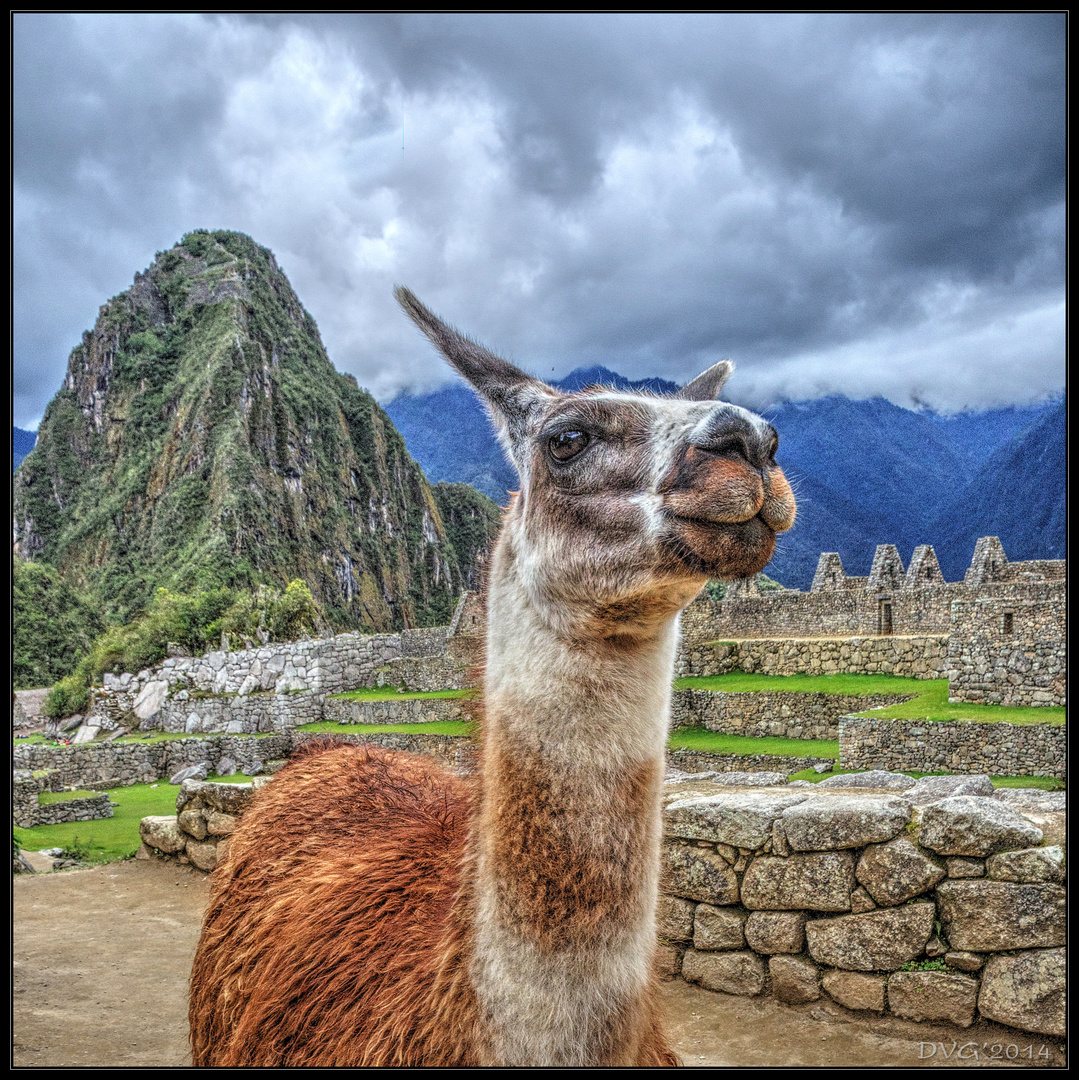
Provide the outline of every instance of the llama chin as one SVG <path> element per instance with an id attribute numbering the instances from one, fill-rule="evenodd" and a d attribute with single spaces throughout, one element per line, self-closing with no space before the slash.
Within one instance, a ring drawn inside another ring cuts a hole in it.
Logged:
<path id="1" fill-rule="evenodd" d="M 650 1066 L 678 1064 L 663 1034 L 653 972 L 661 838 L 661 792 L 679 614 L 711 576 L 734 577 L 758 571 L 795 515 L 794 499 L 776 459 L 777 433 L 761 417 L 716 399 L 733 367 L 724 360 L 668 398 L 596 388 L 563 395 L 454 331 L 404 289 L 397 290 L 403 309 L 482 398 L 521 480 L 488 563 L 486 653 L 478 772 L 467 780 L 413 755 L 323 743 L 297 755 L 257 796 L 236 830 L 226 860 L 212 876 L 211 899 L 192 974 L 190 1014 L 194 1065 L 373 1066 Z"/>

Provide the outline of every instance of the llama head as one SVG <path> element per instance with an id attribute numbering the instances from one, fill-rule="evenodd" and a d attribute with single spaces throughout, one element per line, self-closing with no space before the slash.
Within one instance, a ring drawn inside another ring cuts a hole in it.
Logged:
<path id="1" fill-rule="evenodd" d="M 485 402 L 502 443 L 517 468 L 522 483 L 507 515 L 504 531 L 520 579 L 539 602 L 560 612 L 559 621 L 580 633 L 585 625 L 604 636 L 633 632 L 667 618 L 690 601 L 708 577 L 746 577 L 760 570 L 773 555 L 776 533 L 793 525 L 795 505 L 791 489 L 775 460 L 778 438 L 772 425 L 743 408 L 715 400 L 734 367 L 727 360 L 713 366 L 670 397 L 597 388 L 562 394 L 446 326 L 403 287 L 395 294 L 407 313 Z"/>

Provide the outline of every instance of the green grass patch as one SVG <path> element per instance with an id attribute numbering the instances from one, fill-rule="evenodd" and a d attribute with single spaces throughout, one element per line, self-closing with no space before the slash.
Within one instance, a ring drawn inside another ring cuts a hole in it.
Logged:
<path id="1" fill-rule="evenodd" d="M 77 799 L 92 798 L 100 795 L 104 792 L 88 790 L 79 790 L 75 791 L 63 791 L 59 792 L 45 791 L 39 792 L 38 801 L 39 805 L 48 805 L 71 801 Z"/>
<path id="2" fill-rule="evenodd" d="M 840 674 L 815 676 L 801 674 L 778 676 L 737 672 L 731 672 L 722 676 L 678 678 L 674 683 L 675 689 L 691 689 L 743 693 L 772 691 L 800 693 L 818 692 L 841 695 L 893 694 L 918 694 L 928 681 L 890 676 Z M 933 680 L 929 682 L 942 681 L 947 688 L 946 680 Z"/>
<path id="3" fill-rule="evenodd" d="M 40 850 L 55 847 L 83 852 L 84 860 L 93 863 L 104 863 L 131 857 L 140 846 L 139 823 L 146 816 L 175 815 L 179 787 L 162 780 L 151 784 L 139 784 L 107 790 L 110 800 L 117 804 L 112 818 L 91 821 L 43 825 L 28 829 L 14 827 L 14 835 L 21 847 L 28 850 Z M 243 774 L 235 774 L 227 777 L 209 777 L 217 782 L 234 783 L 250 782 L 251 778 Z M 78 797 L 75 793 L 50 793 L 61 794 L 66 798 Z"/>
<path id="4" fill-rule="evenodd" d="M 839 744 L 837 740 L 819 740 L 791 739 L 779 737 L 753 737 L 718 733 L 699 727 L 684 727 L 678 729 L 669 736 L 667 745 L 670 750 L 686 750 L 716 754 L 760 755 L 765 754 L 787 757 L 812 757 L 839 760 Z"/>
<path id="5" fill-rule="evenodd" d="M 381 724 L 344 724 L 326 721 L 318 721 L 296 728 L 297 731 L 333 734 L 376 734 L 380 733 L 437 734 L 455 736 L 472 736 L 477 725 L 471 721 L 442 721 L 419 723 Z"/>
<path id="6" fill-rule="evenodd" d="M 477 690 L 470 688 L 455 690 L 447 690 L 428 692 L 417 692 L 403 691 L 390 687 L 374 687 L 372 688 L 361 688 L 339 694 L 328 695 L 334 699 L 361 701 L 409 700 L 414 699 L 449 699 L 468 698 L 476 694 Z"/>
<path id="7" fill-rule="evenodd" d="M 720 676 L 676 679 L 674 689 L 689 689 L 737 693 L 764 692 L 817 692 L 841 695 L 898 694 L 911 695 L 909 701 L 853 714 L 872 719 L 921 719 L 930 722 L 964 720 L 987 723 L 1038 724 L 1061 725 L 1065 723 L 1066 711 L 1064 707 L 1016 707 L 948 703 L 948 680 L 921 680 L 891 676 L 838 674 L 830 676 L 810 676 L 802 674 L 787 676 L 773 676 L 734 672 Z"/>

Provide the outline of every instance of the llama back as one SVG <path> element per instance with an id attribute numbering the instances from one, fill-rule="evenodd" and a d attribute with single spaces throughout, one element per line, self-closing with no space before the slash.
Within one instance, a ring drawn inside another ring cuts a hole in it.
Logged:
<path id="1" fill-rule="evenodd" d="M 476 1003 L 467 972 L 471 946 L 470 917 L 460 887 L 467 864 L 466 843 L 473 797 L 468 783 L 421 757 L 368 747 L 320 742 L 301 751 L 254 799 L 232 837 L 227 858 L 211 877 L 211 898 L 193 968 L 189 1011 L 194 1066 L 383 1066 L 475 1064 Z"/>

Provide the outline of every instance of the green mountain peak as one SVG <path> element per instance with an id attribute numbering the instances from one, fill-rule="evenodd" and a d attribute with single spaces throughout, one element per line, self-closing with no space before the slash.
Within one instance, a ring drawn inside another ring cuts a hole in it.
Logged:
<path id="1" fill-rule="evenodd" d="M 452 491 L 433 492 L 392 423 L 370 394 L 332 368 L 315 325 L 270 251 L 241 233 L 196 231 L 156 259 L 128 290 L 104 304 L 94 327 L 71 353 L 63 387 L 48 406 L 34 447 L 15 474 L 14 529 L 16 555 L 52 564 L 72 584 L 98 598 L 109 621 L 126 621 L 147 604 L 157 585 L 179 590 L 304 579 L 332 628 L 376 630 L 447 622 L 473 559 L 497 526 L 497 511 L 470 498 L 465 511 Z M 473 524 L 458 535 L 480 546 L 459 552 L 447 534 L 443 513 Z"/>

